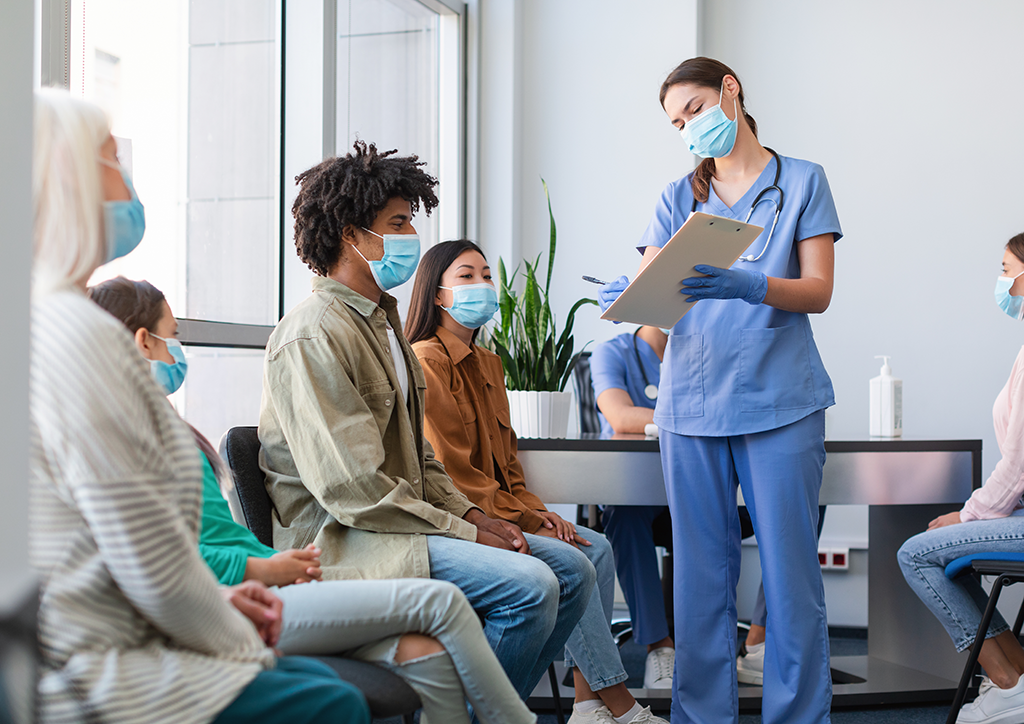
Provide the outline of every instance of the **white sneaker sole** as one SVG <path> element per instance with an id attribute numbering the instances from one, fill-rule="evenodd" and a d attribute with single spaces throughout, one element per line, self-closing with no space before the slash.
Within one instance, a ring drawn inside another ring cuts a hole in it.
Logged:
<path id="1" fill-rule="evenodd" d="M 651 690 L 671 690 L 673 682 L 671 678 L 649 683 L 645 680 L 643 688 Z"/>
<path id="2" fill-rule="evenodd" d="M 958 724 L 1021 724 L 1024 720 L 1024 705 L 1010 710 L 1004 711 L 987 718 L 970 721 L 957 719 Z"/>
<path id="3" fill-rule="evenodd" d="M 763 672 L 750 671 L 737 667 L 737 680 L 741 683 L 752 685 L 763 686 Z"/>

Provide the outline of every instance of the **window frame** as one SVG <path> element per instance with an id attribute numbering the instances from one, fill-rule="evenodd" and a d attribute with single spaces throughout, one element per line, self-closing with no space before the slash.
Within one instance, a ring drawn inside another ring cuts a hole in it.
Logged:
<path id="1" fill-rule="evenodd" d="M 440 100 L 439 179 L 445 188 L 455 188 L 455 194 L 446 194 L 438 211 L 442 238 L 459 238 L 465 234 L 467 213 L 466 197 L 467 155 L 466 131 L 467 27 L 467 4 L 462 0 L 415 0 L 441 16 Z M 69 87 L 70 0 L 37 0 L 39 85 Z M 285 149 L 287 35 L 286 30 L 288 0 L 278 0 L 278 81 L 279 119 L 277 153 L 278 181 L 278 256 L 277 319 L 285 314 L 285 257 L 289 252 L 294 253 L 288 234 L 291 227 L 286 202 Z M 275 326 L 247 324 L 178 317 L 179 339 L 184 346 L 250 349 L 264 349 Z M 323 49 L 323 158 L 335 154 L 336 146 L 337 3 L 329 0 L 323 2 L 324 25 Z"/>

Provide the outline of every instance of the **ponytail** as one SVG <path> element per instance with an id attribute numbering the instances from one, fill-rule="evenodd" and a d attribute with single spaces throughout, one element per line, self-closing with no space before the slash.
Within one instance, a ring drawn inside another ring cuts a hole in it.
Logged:
<path id="1" fill-rule="evenodd" d="M 731 75 L 739 81 L 738 77 L 730 68 L 719 61 L 705 57 L 697 57 L 684 61 L 671 72 L 661 86 L 660 101 L 663 107 L 666 95 L 670 88 L 676 85 L 688 84 L 717 90 L 721 88 L 725 75 Z M 709 197 L 711 182 L 715 174 L 715 158 L 705 158 L 700 162 L 691 177 L 691 186 L 694 198 L 701 203 L 706 202 Z M 757 135 L 757 125 L 755 119 L 745 110 L 742 83 L 737 97 L 739 108 L 756 139 Z"/>

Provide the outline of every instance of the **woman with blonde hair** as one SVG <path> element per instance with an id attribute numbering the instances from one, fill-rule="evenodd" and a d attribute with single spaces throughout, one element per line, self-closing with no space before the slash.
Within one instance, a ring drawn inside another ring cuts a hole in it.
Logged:
<path id="1" fill-rule="evenodd" d="M 482 724 L 532 724 L 537 719 L 522 702 L 488 644 L 478 619 L 462 591 L 450 582 L 428 579 L 354 580 L 321 580 L 320 551 L 312 544 L 302 549 L 276 550 L 262 544 L 251 531 L 234 521 L 222 491 L 233 485 L 231 474 L 205 437 L 193 428 L 203 467 L 203 495 L 199 552 L 221 583 L 229 586 L 253 579 L 272 587 L 285 606 L 278 649 L 289 655 L 340 655 L 383 665 L 405 679 L 421 698 L 424 724 L 469 724 L 467 697 Z M 178 324 L 163 293 L 148 282 L 117 277 L 90 288 L 88 297 L 123 323 L 134 338 L 138 353 L 148 361 L 152 374 L 167 394 L 174 393 L 186 378 L 187 364 L 176 336 Z"/>
<path id="2" fill-rule="evenodd" d="M 39 635 L 42 652 L 39 697 L 41 721 L 196 722 L 369 722 L 369 713 L 363 695 L 319 661 L 274 656 L 281 626 L 282 602 L 256 580 L 221 589 L 196 550 L 202 473 L 192 434 L 165 400 L 123 326 L 85 298 L 85 284 L 98 266 L 132 251 L 142 238 L 146 218 L 129 178 L 118 163 L 107 120 L 98 108 L 56 89 L 36 93 L 33 198 L 35 220 L 31 317 L 30 420 L 30 556 L 41 583 Z"/>

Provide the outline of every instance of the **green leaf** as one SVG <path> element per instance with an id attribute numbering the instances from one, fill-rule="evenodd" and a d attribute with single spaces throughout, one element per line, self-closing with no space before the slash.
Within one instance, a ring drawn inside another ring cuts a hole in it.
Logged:
<path id="1" fill-rule="evenodd" d="M 530 261 L 524 260 L 509 274 L 503 260 L 499 260 L 499 297 L 500 323 L 495 326 L 487 341 L 505 366 L 506 384 L 509 390 L 562 391 L 580 355 L 574 351 L 573 327 L 577 310 L 584 305 L 597 303 L 591 299 L 581 299 L 573 304 L 566 318 L 564 328 L 559 330 L 556 316 L 551 307 L 550 292 L 556 248 L 557 233 L 549 189 L 542 178 L 549 216 L 550 229 L 546 276 L 543 280 L 539 279 L 541 264 L 545 261 L 543 253 Z M 514 290 L 521 270 L 523 278 L 519 294 Z"/>
<path id="2" fill-rule="evenodd" d="M 547 270 L 547 276 L 545 288 L 545 294 L 549 291 L 552 277 L 556 248 L 556 226 L 551 204 L 550 195 L 545 179 L 541 178 L 548 206 L 550 235 Z"/>
<path id="3" fill-rule="evenodd" d="M 577 301 L 570 310 L 566 322 L 561 338 L 559 340 L 559 346 L 563 345 L 566 338 L 571 335 L 574 324 L 574 317 L 579 308 L 585 305 L 598 305 L 597 301 L 589 298 L 585 298 Z"/>
<path id="4" fill-rule="evenodd" d="M 506 381 L 507 390 L 517 390 L 521 389 L 519 385 L 519 370 L 515 360 L 504 345 L 499 342 L 495 341 L 495 346 L 496 352 L 501 359 L 505 371 Z"/>
<path id="5" fill-rule="evenodd" d="M 589 341 L 580 351 L 573 356 L 562 377 L 557 391 L 564 391 L 565 385 L 572 374 L 582 352 L 585 351 L 587 346 L 591 343 Z"/>

